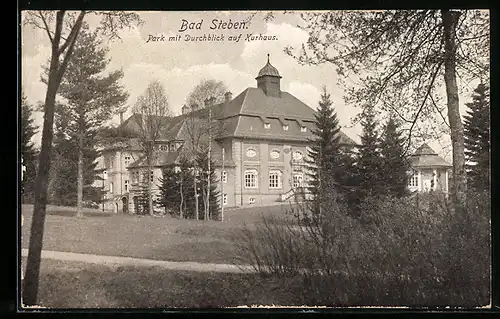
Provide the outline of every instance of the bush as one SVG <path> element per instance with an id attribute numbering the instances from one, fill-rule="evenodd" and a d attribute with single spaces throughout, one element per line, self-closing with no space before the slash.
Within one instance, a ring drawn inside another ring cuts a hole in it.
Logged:
<path id="1" fill-rule="evenodd" d="M 276 221 L 277 217 L 266 217 L 255 229 L 245 228 L 239 239 L 240 257 L 255 265 L 256 272 L 280 276 L 301 276 L 303 281 L 303 301 L 315 305 L 343 305 L 476 306 L 489 304 L 490 266 L 490 200 L 488 194 L 469 194 L 465 216 L 457 212 L 446 197 L 438 193 L 430 193 L 413 197 L 401 198 L 380 197 L 367 199 L 360 204 L 359 219 L 348 214 L 344 201 L 333 194 L 323 203 L 319 214 L 311 214 L 307 203 L 299 205 L 299 210 L 294 212 L 296 222 Z"/>

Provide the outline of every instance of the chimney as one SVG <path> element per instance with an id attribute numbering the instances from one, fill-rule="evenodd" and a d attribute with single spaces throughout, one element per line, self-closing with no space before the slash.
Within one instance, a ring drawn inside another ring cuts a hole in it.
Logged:
<path id="1" fill-rule="evenodd" d="M 184 115 L 188 113 L 189 113 L 189 108 L 185 105 L 184 104 L 181 110 L 183 116 Z"/>
<path id="2" fill-rule="evenodd" d="M 229 91 L 224 94 L 225 99 L 225 103 L 229 103 L 232 99 L 232 93 Z"/>

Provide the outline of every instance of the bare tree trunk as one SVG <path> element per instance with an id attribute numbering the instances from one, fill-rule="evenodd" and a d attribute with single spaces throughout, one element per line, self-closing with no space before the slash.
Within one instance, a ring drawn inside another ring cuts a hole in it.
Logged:
<path id="1" fill-rule="evenodd" d="M 199 205 L 197 189 L 196 172 L 196 168 L 195 166 L 194 173 L 193 183 L 194 191 L 195 209 L 195 219 L 198 220 L 199 220 Z"/>
<path id="2" fill-rule="evenodd" d="M 180 205 L 179 207 L 180 219 L 183 219 L 183 205 L 184 201 L 183 190 L 183 181 L 182 174 L 181 172 L 180 181 Z"/>
<path id="3" fill-rule="evenodd" d="M 445 49 L 444 63 L 445 67 L 445 73 L 444 75 L 446 87 L 448 115 L 451 131 L 451 136 L 453 156 L 453 177 L 454 183 L 453 196 L 457 204 L 462 207 L 465 207 L 466 200 L 467 182 L 465 168 L 464 139 L 464 130 L 460 114 L 458 90 L 456 76 L 456 54 L 457 46 L 455 40 L 455 35 L 459 12 L 443 10 L 441 12 L 443 22 Z"/>
<path id="4" fill-rule="evenodd" d="M 83 199 L 83 145 L 84 147 L 83 138 L 83 134 L 84 133 L 80 132 L 79 136 L 77 168 L 77 217 L 83 217 L 82 205 Z"/>
<path id="5" fill-rule="evenodd" d="M 41 257 L 43 242 L 44 225 L 46 213 L 48 180 L 51 162 L 51 155 L 53 135 L 53 126 L 55 102 L 56 93 L 60 80 L 58 79 L 57 70 L 59 56 L 53 53 L 51 61 L 48 84 L 44 108 L 44 119 L 41 146 L 39 158 L 38 172 L 35 181 L 35 188 L 33 216 L 31 228 L 27 264 L 23 286 L 23 303 L 26 305 L 36 305 L 38 296 L 39 276 Z"/>
<path id="6" fill-rule="evenodd" d="M 148 180 L 147 178 L 148 184 L 148 201 L 149 215 L 151 215 L 152 216 L 154 212 L 153 209 L 153 203 L 152 184 L 151 178 L 152 166 L 151 161 L 149 161 L 148 168 L 148 176 L 147 174 Z"/>

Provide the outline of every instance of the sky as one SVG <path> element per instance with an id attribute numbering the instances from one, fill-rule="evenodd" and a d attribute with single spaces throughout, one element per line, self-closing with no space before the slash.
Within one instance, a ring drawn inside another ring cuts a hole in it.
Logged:
<path id="1" fill-rule="evenodd" d="M 259 71 L 266 63 L 268 53 L 271 64 L 279 70 L 281 77 L 281 89 L 292 94 L 313 108 L 317 107 L 320 97 L 321 87 L 325 85 L 330 94 L 343 131 L 353 139 L 359 141 L 360 127 L 351 125 L 351 120 L 360 110 L 347 105 L 343 102 L 344 90 L 338 82 L 338 76 L 331 65 L 303 66 L 284 52 L 284 47 L 289 45 L 298 46 L 308 40 L 308 34 L 296 26 L 301 22 L 297 14 L 276 14 L 274 20 L 267 22 L 258 15 L 244 25 L 244 29 L 210 29 L 213 20 L 217 19 L 216 26 L 222 22 L 241 23 L 249 17 L 249 12 L 139 12 L 144 24 L 120 31 L 121 40 L 105 41 L 109 49 L 109 70 L 123 69 L 124 75 L 121 83 L 129 93 L 128 105 L 130 110 L 139 96 L 144 92 L 149 82 L 157 79 L 164 85 L 171 110 L 179 115 L 190 91 L 202 80 L 211 79 L 222 80 L 235 97 L 248 87 L 256 87 L 256 77 Z M 21 36 L 22 45 L 21 50 L 22 86 L 29 103 L 36 104 L 45 99 L 46 87 L 40 80 L 43 65 L 47 63 L 50 56 L 50 43 L 45 31 L 23 25 Z M 185 41 L 187 35 L 193 37 L 205 35 L 224 36 L 224 41 L 199 42 L 193 41 Z M 431 146 L 448 160 L 451 160 L 449 152 L 445 151 L 446 137 L 443 141 L 428 141 Z M 278 40 L 245 40 L 248 34 L 257 35 L 275 36 Z M 86 20 L 92 28 L 97 26 L 98 21 L 90 15 Z M 42 127 L 43 113 L 36 113 L 36 124 Z M 180 31 L 182 24 L 201 28 Z M 168 37 L 181 35 L 181 41 L 169 41 Z M 165 41 L 147 41 L 154 37 L 161 38 L 163 34 Z M 242 33 L 240 40 L 229 41 L 230 36 L 238 37 Z M 36 134 L 35 143 L 40 144 L 41 134 Z M 462 109 L 467 99 L 461 98 Z M 118 124 L 118 115 L 111 121 Z M 130 115 L 130 111 L 124 116 Z"/>

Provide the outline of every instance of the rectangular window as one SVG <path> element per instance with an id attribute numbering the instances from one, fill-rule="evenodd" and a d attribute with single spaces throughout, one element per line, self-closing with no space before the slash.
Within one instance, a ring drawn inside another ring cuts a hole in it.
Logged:
<path id="1" fill-rule="evenodd" d="M 125 165 L 129 165 L 131 160 L 131 157 L 129 156 L 125 156 L 124 160 L 125 164 Z"/>
<path id="2" fill-rule="evenodd" d="M 113 168 L 113 158 L 110 158 L 108 161 L 108 166 L 109 168 Z"/>
<path id="3" fill-rule="evenodd" d="M 114 187 L 113 182 L 110 183 L 109 192 L 112 193 L 113 193 L 113 187 L 114 189 L 113 185 Z"/>
<path id="4" fill-rule="evenodd" d="M 417 172 L 416 172 L 410 177 L 409 182 L 409 186 L 412 187 L 418 187 L 418 183 L 419 183 L 418 177 L 419 177 Z"/>
<path id="5" fill-rule="evenodd" d="M 107 175 L 107 171 L 103 171 L 103 179 L 106 180 L 108 176 Z"/>
<path id="6" fill-rule="evenodd" d="M 280 179 L 281 173 L 280 171 L 270 171 L 269 176 L 269 188 L 279 188 L 281 187 L 281 183 Z"/>
<path id="7" fill-rule="evenodd" d="M 301 128 L 301 132 L 307 132 L 307 127 L 303 126 Z"/>
<path id="8" fill-rule="evenodd" d="M 227 171 L 223 171 L 221 177 L 221 179 L 223 183 L 227 183 Z"/>
<path id="9" fill-rule="evenodd" d="M 264 126 L 265 129 L 270 129 L 270 125 L 271 127 L 270 123 L 265 123 Z"/>
<path id="10" fill-rule="evenodd" d="M 223 194 L 223 205 L 227 205 L 227 194 Z"/>
<path id="11" fill-rule="evenodd" d="M 164 151 L 168 151 L 168 146 L 166 145 L 160 145 L 160 150 L 166 152 Z"/>
<path id="12" fill-rule="evenodd" d="M 249 202 L 250 204 L 254 204 L 255 202 L 255 198 L 249 198 Z"/>
<path id="13" fill-rule="evenodd" d="M 174 152 L 176 148 L 175 144 L 169 144 L 169 152 Z"/>
<path id="14" fill-rule="evenodd" d="M 287 125 L 283 125 L 283 128 L 285 131 L 289 129 L 289 126 Z"/>
<path id="15" fill-rule="evenodd" d="M 150 178 L 151 182 L 154 182 L 154 173 L 152 170 L 150 173 Z"/>
<path id="16" fill-rule="evenodd" d="M 255 170 L 248 170 L 246 171 L 245 172 L 244 178 L 245 182 L 245 187 L 248 188 L 257 188 L 257 171 Z"/>
<path id="17" fill-rule="evenodd" d="M 125 183 L 125 191 L 128 192 L 129 190 L 129 180 L 125 180 L 124 185 Z"/>

